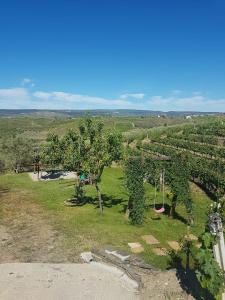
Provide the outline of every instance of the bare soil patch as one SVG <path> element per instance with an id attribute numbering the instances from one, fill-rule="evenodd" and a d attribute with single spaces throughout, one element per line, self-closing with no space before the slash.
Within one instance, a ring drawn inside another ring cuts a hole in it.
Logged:
<path id="1" fill-rule="evenodd" d="M 1 212 L 0 223 L 0 263 L 13 262 L 53 262 L 51 263 L 73 261 L 68 249 L 64 245 L 64 237 L 50 225 L 44 212 L 40 206 L 33 202 L 29 194 L 21 191 L 13 192 L 0 190 L 0 208 Z"/>

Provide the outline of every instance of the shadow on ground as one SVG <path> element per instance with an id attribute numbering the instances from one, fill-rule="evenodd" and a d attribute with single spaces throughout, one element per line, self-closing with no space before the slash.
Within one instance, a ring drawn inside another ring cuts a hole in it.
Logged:
<path id="1" fill-rule="evenodd" d="M 97 197 L 88 197 L 86 196 L 80 199 L 71 199 L 70 202 L 74 207 L 79 206 L 83 206 L 87 204 L 91 204 L 95 206 L 96 209 L 99 208 L 99 201 Z M 116 198 L 111 196 L 105 195 L 107 194 L 102 194 L 102 198 L 103 206 L 104 207 L 110 208 L 119 204 L 121 204 L 126 200 L 124 200 L 121 198 Z"/>
<path id="2" fill-rule="evenodd" d="M 214 296 L 206 289 L 203 289 L 200 284 L 198 280 L 194 269 L 191 269 L 187 264 L 185 267 L 182 265 L 182 261 L 181 257 L 176 254 L 176 253 L 172 251 L 171 254 L 170 268 L 174 268 L 176 271 L 176 275 L 181 287 L 186 293 L 191 295 L 194 299 L 199 300 L 215 300 Z"/>
<path id="3" fill-rule="evenodd" d="M 189 270 L 187 273 L 184 268 L 178 268 L 176 271 L 176 275 L 178 279 L 183 290 L 187 291 L 186 292 L 194 297 L 194 299 L 199 300 L 204 300 L 202 299 L 209 300 L 213 300 L 215 299 L 213 295 L 207 290 L 202 288 L 199 283 L 198 281 L 195 273 L 194 270 Z"/>

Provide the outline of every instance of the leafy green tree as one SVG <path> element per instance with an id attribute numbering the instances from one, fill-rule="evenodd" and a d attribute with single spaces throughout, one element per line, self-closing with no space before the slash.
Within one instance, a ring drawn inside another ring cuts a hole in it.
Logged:
<path id="1" fill-rule="evenodd" d="M 140 157 L 130 157 L 125 163 L 125 170 L 126 184 L 128 191 L 129 195 L 128 208 L 128 213 L 131 220 L 131 224 L 138 225 L 142 224 L 144 216 L 144 209 L 145 201 L 144 192 L 145 194 L 144 187 L 144 170 L 142 162 Z"/>
<path id="2" fill-rule="evenodd" d="M 187 163 L 186 157 L 181 154 L 178 154 L 172 158 L 172 162 L 170 167 L 169 170 L 169 176 L 168 180 L 172 195 L 171 203 L 170 216 L 174 219 L 176 207 L 178 203 L 184 203 L 186 207 L 188 213 L 190 214 L 192 210 L 192 203 L 189 182 L 189 167 Z"/>
<path id="3" fill-rule="evenodd" d="M 2 152 L 4 153 L 5 161 L 5 166 L 10 169 L 15 169 L 19 170 L 21 168 L 25 166 L 31 165 L 33 162 L 33 155 L 34 141 L 31 139 L 27 139 L 19 137 L 15 137 L 17 138 L 12 138 L 8 140 L 3 142 L 2 147 Z"/>
<path id="4" fill-rule="evenodd" d="M 66 170 L 73 171 L 77 172 L 78 176 L 82 167 L 83 161 L 85 160 L 86 154 L 83 136 L 82 134 L 82 130 L 80 127 L 80 132 L 78 132 L 74 130 L 69 130 L 65 136 L 63 138 L 61 142 L 61 163 L 62 165 Z M 81 200 L 84 196 L 84 190 L 82 182 L 80 181 L 78 177 L 76 181 L 75 188 L 76 199 Z"/>
<path id="5" fill-rule="evenodd" d="M 59 138 L 57 134 L 53 133 L 52 133 L 47 136 L 46 143 L 43 147 L 41 153 L 41 161 L 45 164 L 50 165 L 52 169 L 55 167 L 60 165 L 62 161 L 62 145 Z"/>
<path id="6" fill-rule="evenodd" d="M 62 152 L 61 157 L 62 155 L 61 161 L 63 165 L 66 170 L 74 171 L 79 170 L 80 166 L 82 162 L 82 152 L 81 147 L 82 149 L 82 143 L 81 139 L 79 135 L 76 131 L 72 130 L 69 130 L 68 132 L 63 138 L 61 142 L 61 150 Z"/>
<path id="7" fill-rule="evenodd" d="M 103 123 L 96 119 L 87 116 L 81 123 L 79 129 L 79 134 L 82 141 L 82 168 L 91 178 L 92 182 L 95 186 L 98 195 L 100 212 L 103 213 L 103 206 L 101 192 L 99 184 L 105 167 L 111 165 L 113 161 L 117 161 L 121 158 L 122 154 L 122 137 L 119 133 L 114 130 L 110 132 L 105 132 Z"/>
<path id="8" fill-rule="evenodd" d="M 73 171 L 81 171 L 90 176 L 91 182 L 95 185 L 98 195 L 100 211 L 103 212 L 103 206 L 101 192 L 99 184 L 101 180 L 101 177 L 105 167 L 111 165 L 113 161 L 116 161 L 120 159 L 122 155 L 122 136 L 114 130 L 110 132 L 105 132 L 103 123 L 99 120 L 88 116 L 81 121 L 78 131 L 73 130 L 69 130 L 67 134 L 60 140 L 57 134 L 52 134 L 48 136 L 47 143 L 43 149 L 43 158 L 46 163 L 52 165 L 52 166 L 61 164 L 65 169 Z M 81 196 L 83 195 L 81 183 L 80 180 L 76 188 L 77 194 Z"/>

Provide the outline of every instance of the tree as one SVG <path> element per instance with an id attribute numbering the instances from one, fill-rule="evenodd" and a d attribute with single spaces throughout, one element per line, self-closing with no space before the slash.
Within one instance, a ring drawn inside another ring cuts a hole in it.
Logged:
<path id="1" fill-rule="evenodd" d="M 103 206 L 101 192 L 99 184 L 101 180 L 101 177 L 105 167 L 111 165 L 113 161 L 116 161 L 120 159 L 122 155 L 122 135 L 115 131 L 105 132 L 103 123 L 100 120 L 87 116 L 80 123 L 78 131 L 74 130 L 69 130 L 67 134 L 60 140 L 57 134 L 51 134 L 48 138 L 43 150 L 43 157 L 45 162 L 51 165 L 56 165 L 61 164 L 65 169 L 73 171 L 81 171 L 88 174 L 96 188 L 98 196 L 100 212 L 103 213 Z M 83 194 L 80 180 L 76 188 L 77 192 L 77 196 Z"/>
<path id="2" fill-rule="evenodd" d="M 142 224 L 144 216 L 144 206 L 145 202 L 144 193 L 145 193 L 143 179 L 144 181 L 144 170 L 141 159 L 140 157 L 131 157 L 126 161 L 125 166 L 126 185 L 129 193 L 128 209 L 128 213 L 131 220 L 131 224 L 138 225 Z"/>
<path id="3" fill-rule="evenodd" d="M 3 142 L 2 146 L 2 150 L 4 154 L 5 158 L 5 166 L 10 169 L 14 169 L 18 170 L 25 166 L 32 164 L 33 160 L 33 153 L 34 141 L 31 139 L 27 139 L 19 137 L 16 137 Z"/>
<path id="4" fill-rule="evenodd" d="M 79 175 L 80 170 L 82 167 L 83 161 L 85 160 L 86 154 L 83 136 L 83 132 L 81 128 L 79 134 L 77 131 L 73 130 L 69 130 L 65 136 L 63 138 L 61 142 L 61 163 L 63 167 L 67 170 L 71 171 L 75 171 Z M 76 199 L 79 201 L 84 197 L 84 191 L 82 182 L 78 179 L 80 178 L 78 176 L 77 178 L 75 186 Z"/>
<path id="5" fill-rule="evenodd" d="M 170 167 L 169 170 L 168 183 L 170 187 L 172 195 L 171 203 L 170 216 L 174 219 L 176 207 L 178 203 L 184 203 L 186 207 L 188 213 L 191 213 L 192 209 L 192 203 L 189 182 L 189 168 L 187 162 L 186 157 L 181 154 L 178 154 L 172 158 L 172 162 Z"/>
<path id="6" fill-rule="evenodd" d="M 103 213 L 103 206 L 100 187 L 99 185 L 104 168 L 111 165 L 113 161 L 117 161 L 121 158 L 122 154 L 122 137 L 119 133 L 114 130 L 110 132 L 105 132 L 103 123 L 99 120 L 87 116 L 85 119 L 83 119 L 79 127 L 79 131 L 80 139 L 82 142 L 82 168 L 86 173 L 90 175 L 92 182 L 95 186 L 98 195 L 100 212 Z"/>
<path id="7" fill-rule="evenodd" d="M 41 161 L 46 164 L 51 166 L 52 169 L 57 166 L 62 162 L 62 145 L 57 134 L 53 133 L 50 133 L 47 137 L 46 142 L 48 143 L 44 144 L 44 145 L 41 152 Z"/>

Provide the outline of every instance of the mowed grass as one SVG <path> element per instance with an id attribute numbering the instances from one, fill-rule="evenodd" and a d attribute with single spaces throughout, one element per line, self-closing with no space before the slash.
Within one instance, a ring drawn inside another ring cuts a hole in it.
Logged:
<path id="1" fill-rule="evenodd" d="M 144 251 L 140 256 L 148 263 L 156 267 L 163 269 L 168 268 L 169 257 L 160 257 L 155 255 L 151 250 L 152 246 L 146 245 L 140 236 L 152 233 L 160 242 L 160 246 L 170 249 L 167 242 L 172 240 L 179 241 L 187 232 L 187 226 L 185 223 L 186 215 L 185 208 L 181 205 L 176 208 L 180 219 L 172 220 L 165 214 L 158 215 L 153 211 L 152 207 L 154 195 L 154 188 L 148 184 L 145 185 L 146 191 L 146 207 L 145 220 L 143 226 L 133 226 L 126 218 L 124 214 L 124 207 L 127 203 L 128 197 L 124 184 L 124 175 L 121 168 L 107 168 L 104 172 L 101 184 L 101 188 L 104 200 L 104 213 L 101 217 L 98 210 L 96 192 L 94 186 L 86 186 L 86 196 L 92 203 L 87 203 L 83 206 L 71 207 L 64 206 L 63 202 L 74 194 L 74 182 L 65 180 L 42 182 L 33 182 L 26 173 L 17 175 L 13 174 L 9 174 L 0 176 L 0 187 L 8 188 L 16 193 L 17 190 L 27 191 L 31 201 L 34 201 L 42 206 L 47 217 L 54 227 L 65 234 L 66 247 L 75 247 L 78 255 L 82 251 L 94 248 L 100 248 L 109 245 L 115 246 L 119 249 L 129 252 L 128 242 L 140 242 L 144 247 Z M 204 229 L 207 209 L 211 201 L 202 190 L 192 184 L 192 194 L 194 202 L 193 209 L 195 219 L 195 223 L 191 230 L 197 237 Z M 161 202 L 160 195 L 157 203 Z M 166 205 L 170 201 L 166 198 Z"/>

